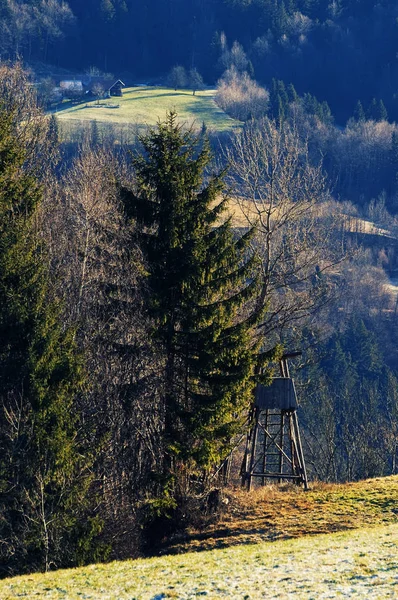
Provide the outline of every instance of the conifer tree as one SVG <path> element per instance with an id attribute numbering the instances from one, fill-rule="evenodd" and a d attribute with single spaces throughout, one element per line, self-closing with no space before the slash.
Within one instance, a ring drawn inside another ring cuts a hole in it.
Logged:
<path id="1" fill-rule="evenodd" d="M 50 118 L 50 120 L 48 128 L 48 136 L 51 141 L 52 145 L 57 147 L 60 144 L 59 126 L 57 118 L 53 113 Z"/>
<path id="2" fill-rule="evenodd" d="M 283 122 L 286 116 L 289 103 L 289 98 L 283 81 L 274 79 L 272 81 L 270 93 L 270 112 L 271 118 L 275 119 L 277 122 L 279 124 Z"/>
<path id="3" fill-rule="evenodd" d="M 270 88 L 269 108 L 270 118 L 276 119 L 278 115 L 279 105 L 278 82 L 279 81 L 274 78 L 273 77 Z"/>
<path id="4" fill-rule="evenodd" d="M 100 136 L 98 124 L 96 119 L 93 119 L 90 124 L 90 141 L 93 148 L 95 148 L 99 146 L 100 142 Z"/>
<path id="5" fill-rule="evenodd" d="M 219 200 L 223 187 L 222 173 L 205 179 L 205 171 L 211 159 L 208 142 L 177 125 L 176 113 L 170 113 L 165 121 L 141 139 L 145 154 L 136 159 L 137 193 L 124 190 L 122 195 L 126 213 L 136 218 L 141 229 L 141 241 L 147 260 L 149 274 L 150 310 L 154 325 L 154 337 L 163 347 L 165 359 L 164 372 L 164 477 L 174 489 L 180 473 L 187 472 L 205 473 L 222 458 L 233 435 L 241 425 L 242 410 L 250 405 L 255 367 L 258 361 L 258 342 L 252 333 L 263 312 L 254 302 L 258 289 L 256 256 L 248 249 L 252 231 L 237 237 L 232 233 L 230 219 L 221 219 L 227 205 L 227 199 Z"/>
<path id="6" fill-rule="evenodd" d="M 273 14 L 272 23 L 273 29 L 278 37 L 280 37 L 286 32 L 288 24 L 288 15 L 286 9 L 285 4 L 283 0 L 280 2 L 275 2 L 273 9 Z"/>
<path id="7" fill-rule="evenodd" d="M 318 115 L 320 119 L 323 123 L 331 123 L 333 120 L 333 118 L 331 110 L 327 102 L 323 101 L 319 106 L 319 111 Z"/>
<path id="8" fill-rule="evenodd" d="M 289 100 L 285 85 L 283 81 L 279 80 L 277 83 L 278 91 L 280 97 L 282 101 L 282 104 L 285 111 L 289 103 Z"/>
<path id="9" fill-rule="evenodd" d="M 378 103 L 377 120 L 380 121 L 388 120 L 388 115 L 387 110 L 382 99 L 380 99 Z"/>
<path id="10" fill-rule="evenodd" d="M 255 78 L 255 74 L 254 67 L 251 60 L 248 60 L 247 67 L 247 69 L 246 70 L 250 78 L 253 79 Z"/>
<path id="11" fill-rule="evenodd" d="M 287 90 L 288 99 L 289 103 L 294 102 L 296 102 L 299 98 L 299 97 L 295 88 L 293 84 L 291 83 L 287 85 Z"/>
<path id="12" fill-rule="evenodd" d="M 73 401 L 82 381 L 81 361 L 75 347 L 73 331 L 63 329 L 60 323 L 60 308 L 56 299 L 51 300 L 48 276 L 43 261 L 44 249 L 33 230 L 42 193 L 41 186 L 26 166 L 26 150 L 17 135 L 15 110 L 9 102 L 6 109 L 0 98 L 0 390 L 0 544 L 0 562 L 8 572 L 73 563 L 77 558 L 78 536 L 77 529 L 82 526 L 80 536 L 87 527 L 78 520 L 85 503 L 85 494 L 89 480 L 86 461 L 82 459 L 77 440 L 77 417 L 73 407 Z"/>
<path id="13" fill-rule="evenodd" d="M 374 120 L 378 120 L 378 103 L 376 99 L 374 97 L 368 107 L 366 118 Z"/>
<path id="14" fill-rule="evenodd" d="M 365 110 L 364 112 L 363 106 L 360 100 L 359 99 L 354 110 L 354 119 L 358 122 L 362 122 L 366 120 Z"/>
<path id="15" fill-rule="evenodd" d="M 395 447 L 390 438 L 395 435 L 396 427 L 392 417 L 397 411 L 397 395 L 392 382 L 396 382 L 394 375 L 383 362 L 381 349 L 373 332 L 367 328 L 363 322 L 354 317 L 349 321 L 347 331 L 337 332 L 326 342 L 318 345 L 316 353 L 319 361 L 315 368 L 309 367 L 303 378 L 310 382 L 307 388 L 308 405 L 304 414 L 306 421 L 307 435 L 310 430 L 314 441 L 314 449 L 309 448 L 310 455 L 314 451 L 312 462 L 316 467 L 316 473 L 323 478 L 339 480 L 356 479 L 386 474 L 395 470 Z"/>
<path id="16" fill-rule="evenodd" d="M 379 99 L 373 98 L 369 106 L 367 115 L 369 119 L 377 121 L 382 121 L 388 119 L 388 114 L 385 106 L 383 100 Z"/>
<path id="17" fill-rule="evenodd" d="M 315 115 L 317 114 L 318 104 L 316 97 L 309 93 L 305 93 L 303 96 L 303 104 L 306 112 L 311 115 Z"/>

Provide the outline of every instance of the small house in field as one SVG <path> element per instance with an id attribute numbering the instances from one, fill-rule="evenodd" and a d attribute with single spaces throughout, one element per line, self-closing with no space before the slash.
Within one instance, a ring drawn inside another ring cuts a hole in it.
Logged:
<path id="1" fill-rule="evenodd" d="M 123 96 L 122 89 L 126 85 L 120 79 L 116 80 L 102 77 L 91 77 L 90 81 L 86 85 L 86 95 L 95 97 L 100 98 L 108 98 L 112 96 Z"/>
<path id="2" fill-rule="evenodd" d="M 112 96 L 116 96 L 121 97 L 123 94 L 123 89 L 125 85 L 119 78 L 109 89 L 109 95 Z"/>

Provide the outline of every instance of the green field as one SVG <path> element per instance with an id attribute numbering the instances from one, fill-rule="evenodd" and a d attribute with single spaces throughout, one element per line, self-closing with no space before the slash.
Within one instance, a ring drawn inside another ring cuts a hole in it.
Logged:
<path id="1" fill-rule="evenodd" d="M 339 598 L 384 600 L 398 597 L 398 475 L 347 484 L 313 484 L 308 493 L 295 486 L 267 486 L 249 493 L 239 490 L 231 490 L 226 512 L 218 522 L 213 522 L 202 532 L 187 532 L 184 543 L 171 545 L 163 550 L 179 553 L 145 559 L 122 561 L 0 580 L 0 600 L 28 599 L 75 600 L 79 599 L 132 600 L 191 599 L 201 597 L 212 599 L 280 599 L 317 600 L 321 598 Z"/>
<path id="2" fill-rule="evenodd" d="M 17 578 L 0 582 L 0 597 L 4 600 L 19 598 L 68 599 L 146 600 L 207 598 L 218 599 L 227 597 L 235 599 L 299 599 L 340 598 L 361 599 L 367 597 L 377 600 L 398 597 L 398 525 L 392 525 L 371 529 L 364 529 L 348 532 L 252 545 L 248 545 L 199 553 L 110 563 L 106 565 L 94 565 L 83 568 Z"/>
<path id="3" fill-rule="evenodd" d="M 94 120 L 98 123 L 100 128 L 106 125 L 113 125 L 116 132 L 127 138 L 134 134 L 136 130 L 146 126 L 156 124 L 159 119 L 164 121 L 167 111 L 173 110 L 177 112 L 180 121 L 200 129 L 204 122 L 209 131 L 221 132 L 230 130 L 241 124 L 230 117 L 216 105 L 214 100 L 215 90 L 198 91 L 194 96 L 191 91 L 154 87 L 134 87 L 125 89 L 121 98 L 112 98 L 107 100 L 95 101 L 70 107 L 63 110 L 58 110 L 56 114 L 63 126 L 62 128 L 66 135 L 70 135 L 77 129 Z"/>

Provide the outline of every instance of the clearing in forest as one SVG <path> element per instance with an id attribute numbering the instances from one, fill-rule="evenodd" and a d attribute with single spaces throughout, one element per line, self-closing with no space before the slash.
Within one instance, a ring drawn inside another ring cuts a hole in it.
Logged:
<path id="1" fill-rule="evenodd" d="M 112 124 L 117 132 L 124 131 L 125 135 L 143 127 L 156 124 L 159 119 L 164 120 L 166 113 L 171 110 L 176 110 L 180 121 L 200 129 L 204 124 L 209 131 L 220 132 L 230 130 L 240 125 L 240 122 L 233 119 L 217 106 L 214 99 L 216 90 L 197 91 L 194 96 L 191 91 L 165 88 L 140 86 L 124 89 L 122 98 L 114 97 L 109 99 L 78 104 L 57 112 L 56 115 L 63 124 L 63 130 L 67 135 L 71 131 L 92 121 L 97 121 L 99 126 Z"/>

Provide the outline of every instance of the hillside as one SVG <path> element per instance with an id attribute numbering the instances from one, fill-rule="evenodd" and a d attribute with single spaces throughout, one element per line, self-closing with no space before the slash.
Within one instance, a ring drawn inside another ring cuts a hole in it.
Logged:
<path id="1" fill-rule="evenodd" d="M 239 125 L 239 122 L 231 118 L 217 106 L 214 100 L 215 90 L 198 91 L 194 96 L 191 91 L 152 87 L 133 87 L 125 89 L 122 97 L 90 102 L 72 106 L 57 112 L 57 116 L 62 123 L 64 134 L 68 134 L 73 129 L 95 120 L 99 124 L 113 125 L 116 131 L 123 131 L 128 134 L 129 128 L 138 128 L 148 125 L 155 125 L 159 119 L 163 119 L 169 110 L 176 110 L 180 121 L 200 129 L 204 123 L 209 130 L 218 132 L 229 130 Z"/>
<path id="2" fill-rule="evenodd" d="M 218 504 L 219 494 L 206 495 L 218 480 L 209 478 L 234 445 L 235 478 L 241 463 L 239 443 L 251 422 L 254 386 L 260 363 L 265 365 L 259 381 L 265 384 L 277 372 L 282 352 L 295 356 L 290 369 L 297 386 L 303 444 L 310 480 L 346 482 L 397 473 L 398 398 L 398 302 L 387 276 L 398 274 L 397 219 L 389 211 L 387 193 L 356 206 L 330 197 L 331 176 L 309 159 L 315 151 L 305 140 L 304 132 L 318 121 L 302 116 L 300 132 L 292 119 L 251 119 L 234 134 L 210 136 L 216 159 L 231 158 L 224 183 L 206 143 L 202 116 L 214 109 L 214 98 L 141 86 L 121 99 L 63 106 L 64 125 L 80 133 L 57 151 L 58 122 L 36 106 L 36 88 L 20 64 L 0 68 L 0 138 L 6 157 L 0 166 L 0 221 L 1 325 L 6 346 L 0 358 L 0 490 L 0 577 L 73 567 L 101 561 L 208 551 L 327 535 L 397 524 L 397 478 L 373 480 L 347 486 L 315 485 L 308 494 L 290 487 L 260 489 L 252 496 L 232 488 Z M 370 179 L 388 159 L 387 183 L 398 174 L 398 125 L 359 120 L 347 127 L 350 143 L 329 145 L 344 158 L 345 170 L 356 155 L 361 158 L 358 173 L 345 182 L 347 193 L 365 167 Z M 176 98 L 190 106 L 190 115 L 196 114 L 197 135 L 181 126 L 173 112 L 147 131 L 134 146 L 133 161 L 119 144 L 146 122 L 155 122 L 158 109 L 176 108 Z M 384 134 L 383 161 L 357 151 L 356 141 L 379 128 Z M 282 447 L 284 418 L 272 424 L 268 417 L 256 441 L 268 451 L 268 437 Z M 249 199 L 265 203 L 259 212 L 258 227 L 246 236 L 243 227 Z M 224 204 L 214 208 L 223 192 L 236 196 L 230 207 L 232 217 L 217 227 Z M 132 116 L 139 106 L 149 112 L 139 118 Z M 254 448 L 253 457 L 260 467 L 265 464 Z M 322 130 L 330 140 L 338 128 Z"/>
<path id="3" fill-rule="evenodd" d="M 14 578 L 0 582 L 0 598 L 10 600 L 18 597 L 58 599 L 64 598 L 119 599 L 191 598 L 202 596 L 213 598 L 283 598 L 338 597 L 362 598 L 370 593 L 373 599 L 396 598 L 398 534 L 398 476 L 341 485 L 316 485 L 307 494 L 296 488 L 269 486 L 249 495 L 240 491 L 230 494 L 226 512 L 217 525 L 209 526 L 202 536 L 192 535 L 186 541 L 184 554 L 90 566 L 83 568 Z M 191 550 L 203 550 L 216 548 L 199 554 Z M 173 549 L 183 552 L 182 545 Z M 308 534 L 323 533 L 316 537 Z"/>
<path id="4" fill-rule="evenodd" d="M 188 68 L 194 65 L 209 83 L 217 81 L 225 64 L 251 62 L 250 69 L 261 83 L 269 84 L 273 76 L 295 84 L 300 93 L 309 92 L 328 102 L 340 122 L 351 116 L 358 98 L 367 107 L 373 98 L 382 99 L 393 118 L 397 119 L 396 94 L 396 30 L 397 4 L 391 0 L 341 0 L 334 2 L 319 0 L 291 0 L 284 2 L 269 0 L 195 0 L 191 2 L 155 0 L 149 3 L 92 0 L 88 3 L 74 0 L 45 3 L 7 0 L 1 4 L 0 23 L 3 33 L 0 46 L 3 60 L 19 55 L 37 61 L 51 61 L 62 66 L 80 68 L 92 65 L 118 73 L 128 71 L 138 77 L 155 77 L 166 73 L 175 65 L 180 64 Z"/>

